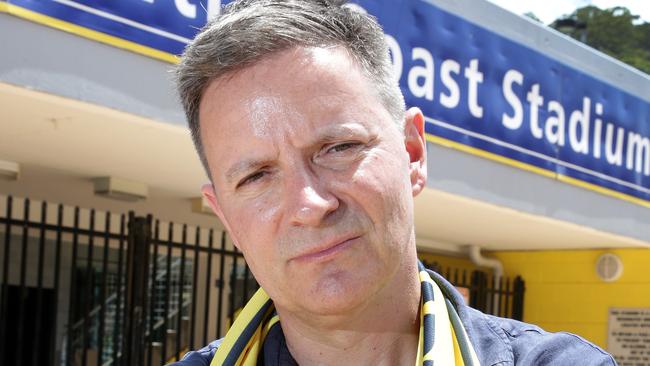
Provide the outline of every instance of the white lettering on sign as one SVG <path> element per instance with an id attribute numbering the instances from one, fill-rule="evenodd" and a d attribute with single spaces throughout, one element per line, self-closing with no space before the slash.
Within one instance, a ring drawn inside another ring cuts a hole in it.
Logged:
<path id="1" fill-rule="evenodd" d="M 650 366 L 650 308 L 610 308 L 608 326 L 608 345 L 607 349 L 612 355 L 620 366 Z"/>
<path id="2" fill-rule="evenodd" d="M 186 18 L 193 19 L 197 19 L 197 11 L 199 6 L 199 2 L 192 3 L 187 0 L 174 0 L 174 4 L 177 11 Z M 219 14 L 221 10 L 221 0 L 207 0 L 207 10 L 201 6 L 201 9 L 207 13 L 207 20 L 210 20 Z M 154 4 L 155 0 L 141 0 L 150 4 Z"/>
<path id="3" fill-rule="evenodd" d="M 449 93 L 445 94 L 444 92 L 440 94 L 440 103 L 447 108 L 454 108 L 459 105 L 460 97 L 460 91 L 459 86 L 455 79 L 451 75 L 452 73 L 458 75 L 460 72 L 460 64 L 454 60 L 448 59 L 443 62 L 441 66 L 441 79 L 444 86 L 448 89 Z"/>
<path id="4" fill-rule="evenodd" d="M 483 73 L 480 72 L 478 67 L 479 63 L 479 59 L 472 59 L 469 64 L 469 66 L 465 68 L 465 74 L 464 74 L 468 81 L 468 107 L 473 117 L 477 118 L 481 118 L 483 115 L 483 109 L 478 103 L 478 84 L 483 83 Z"/>
<path id="5" fill-rule="evenodd" d="M 581 97 L 582 105 L 576 110 L 567 110 L 561 101 L 545 98 L 544 91 L 538 82 L 525 88 L 526 75 L 515 69 L 507 69 L 501 80 L 501 89 L 504 100 L 508 106 L 501 116 L 501 125 L 508 130 L 517 131 L 525 125 L 534 139 L 545 140 L 559 148 L 568 147 L 575 153 L 586 155 L 646 176 L 650 176 L 650 137 L 616 126 L 613 122 L 604 120 L 604 106 L 585 96 Z M 406 73 L 407 88 L 415 98 L 430 102 L 439 97 L 441 107 L 452 109 L 460 107 L 463 98 L 472 118 L 479 119 L 484 116 L 484 108 L 479 102 L 480 89 L 484 81 L 484 74 L 480 70 L 478 59 L 471 59 L 465 65 L 451 58 L 440 60 L 436 60 L 428 49 L 416 46 L 409 50 L 402 50 L 399 44 L 393 36 L 386 34 L 386 39 L 391 57 L 394 77 L 397 81 Z M 411 60 L 411 67 L 405 68 L 404 57 Z M 463 75 L 466 81 L 466 90 L 461 92 Z M 439 78 L 440 91 L 435 90 L 436 78 Z"/>
<path id="6" fill-rule="evenodd" d="M 513 114 L 511 115 L 504 113 L 502 117 L 502 123 L 506 128 L 514 130 L 520 128 L 523 122 L 523 108 L 522 103 L 513 89 L 513 84 L 522 85 L 524 78 L 522 74 L 516 70 L 510 70 L 504 75 L 502 86 L 504 97 L 513 110 Z"/>
<path id="7" fill-rule="evenodd" d="M 175 0 L 175 5 L 178 11 L 184 16 L 192 19 L 196 18 L 197 6 L 188 2 L 187 0 Z"/>
<path id="8" fill-rule="evenodd" d="M 412 50 L 412 61 L 421 61 L 422 65 L 414 65 L 411 69 L 408 75 L 408 85 L 411 92 L 415 97 L 421 98 L 423 97 L 427 100 L 432 101 L 434 96 L 434 63 L 432 55 L 427 49 L 417 47 Z M 418 81 L 422 79 L 422 83 Z"/>

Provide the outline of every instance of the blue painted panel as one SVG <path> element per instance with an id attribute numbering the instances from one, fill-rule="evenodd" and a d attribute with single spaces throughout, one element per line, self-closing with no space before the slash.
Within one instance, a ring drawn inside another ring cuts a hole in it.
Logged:
<path id="1" fill-rule="evenodd" d="M 408 105 L 420 107 L 427 118 L 426 132 L 437 136 L 645 200 L 650 202 L 650 103 L 583 72 L 563 64 L 533 49 L 505 38 L 422 0 L 360 0 L 355 2 L 378 18 L 386 33 L 398 41 L 391 53 L 399 53 L 403 62 L 396 67 L 400 72 L 400 84 Z M 12 4 L 172 54 L 180 54 L 184 46 L 207 20 L 207 9 L 214 12 L 222 2 L 215 0 L 130 0 L 112 1 L 90 0 L 5 0 Z"/>

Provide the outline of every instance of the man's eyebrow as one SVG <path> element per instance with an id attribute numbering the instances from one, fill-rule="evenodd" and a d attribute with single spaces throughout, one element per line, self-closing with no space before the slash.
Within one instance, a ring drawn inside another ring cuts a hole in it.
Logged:
<path id="1" fill-rule="evenodd" d="M 361 133 L 367 133 L 357 125 L 353 124 L 348 125 L 329 126 L 321 131 L 317 131 L 315 140 L 310 143 L 310 145 L 324 143 L 351 136 L 355 136 Z M 271 160 L 245 159 L 236 163 L 226 170 L 224 177 L 228 183 L 232 183 L 242 175 L 268 165 L 271 164 Z"/>
<path id="2" fill-rule="evenodd" d="M 329 127 L 318 133 L 317 141 L 331 141 L 336 140 L 350 136 L 355 136 L 364 131 L 352 125 L 339 125 L 335 127 Z"/>
<path id="3" fill-rule="evenodd" d="M 227 170 L 224 175 L 227 182 L 232 183 L 239 177 L 244 174 L 255 170 L 259 168 L 269 164 L 269 162 L 264 160 L 259 160 L 249 159 L 247 160 L 243 160 L 236 163 Z"/>

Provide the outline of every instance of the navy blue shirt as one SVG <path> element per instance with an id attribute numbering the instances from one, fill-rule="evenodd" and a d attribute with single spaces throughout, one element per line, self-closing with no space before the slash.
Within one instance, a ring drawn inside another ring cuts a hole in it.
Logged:
<path id="1" fill-rule="evenodd" d="M 573 366 L 584 365 L 589 366 L 616 365 L 614 358 L 597 346 L 576 335 L 563 332 L 549 333 L 536 326 L 518 321 L 484 314 L 464 304 L 463 298 L 454 287 L 437 273 L 429 271 L 432 278 L 455 307 L 471 341 L 478 358 L 482 366 L 531 365 Z M 258 364 L 266 366 L 288 366 L 297 365 L 287 347 L 281 328 L 276 326 L 266 337 Z M 221 340 L 216 340 L 200 350 L 187 353 L 182 360 L 171 365 L 176 366 L 209 366 Z"/>

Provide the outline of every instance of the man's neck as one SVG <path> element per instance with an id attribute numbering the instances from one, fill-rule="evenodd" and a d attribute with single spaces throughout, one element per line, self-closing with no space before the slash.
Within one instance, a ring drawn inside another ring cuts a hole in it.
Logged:
<path id="1" fill-rule="evenodd" d="M 419 338 L 420 285 L 417 264 L 414 259 L 413 263 L 402 267 L 389 283 L 380 290 L 375 297 L 354 311 L 344 316 L 310 317 L 298 317 L 287 314 L 278 309 L 284 334 L 290 351 L 295 360 L 302 366 L 319 365 L 412 365 L 416 360 Z"/>

